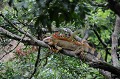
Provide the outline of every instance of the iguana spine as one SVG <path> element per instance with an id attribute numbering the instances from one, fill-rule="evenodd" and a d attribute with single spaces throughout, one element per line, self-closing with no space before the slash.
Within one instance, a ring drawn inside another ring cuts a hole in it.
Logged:
<path id="1" fill-rule="evenodd" d="M 47 37 L 43 39 L 44 42 L 51 46 L 52 49 L 57 50 L 57 52 L 61 50 L 62 49 L 70 50 L 71 51 L 75 51 L 76 52 L 81 50 L 81 52 L 87 52 L 82 54 L 87 54 L 88 53 L 96 57 L 97 59 L 102 60 L 103 60 L 103 59 L 100 54 L 101 53 L 97 53 L 95 49 L 90 46 L 85 40 L 85 42 L 81 42 L 77 41 L 74 39 L 69 39 L 71 38 L 64 35 L 60 35 L 59 33 L 54 33 L 54 35 L 53 33 L 51 37 Z M 52 46 L 55 46 L 53 49 Z"/>

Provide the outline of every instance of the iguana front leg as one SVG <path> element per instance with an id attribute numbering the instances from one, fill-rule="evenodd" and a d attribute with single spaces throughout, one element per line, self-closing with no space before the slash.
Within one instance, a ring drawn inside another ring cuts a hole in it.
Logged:
<path id="1" fill-rule="evenodd" d="M 61 50 L 62 50 L 62 47 L 60 47 L 56 45 L 52 46 L 49 47 L 51 51 L 57 53 Z"/>
<path id="2" fill-rule="evenodd" d="M 55 46 L 56 50 L 57 48 L 56 53 L 58 53 L 61 49 L 62 51 L 62 47 L 60 47 L 56 45 Z"/>

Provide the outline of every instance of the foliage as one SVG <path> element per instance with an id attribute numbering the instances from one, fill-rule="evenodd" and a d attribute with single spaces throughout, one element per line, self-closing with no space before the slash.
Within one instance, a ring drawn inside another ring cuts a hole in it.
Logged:
<path id="1" fill-rule="evenodd" d="M 6 4 L 7 0 L 6 0 L 4 5 L 5 5 L 3 10 L 1 12 L 13 23 L 19 28 L 21 28 L 28 32 L 33 34 L 36 38 L 40 29 L 44 27 L 45 28 L 49 29 L 50 32 L 54 26 L 57 27 L 66 27 L 70 28 L 74 31 L 77 30 L 81 30 L 79 36 L 83 38 L 85 30 L 89 29 L 90 33 L 90 37 L 88 39 L 90 42 L 95 44 L 94 46 L 99 49 L 96 50 L 102 51 L 103 57 L 105 54 L 104 47 L 101 45 L 93 31 L 95 28 L 100 35 L 103 41 L 109 45 L 110 46 L 109 40 L 113 29 L 112 28 L 114 24 L 115 20 L 115 16 L 113 12 L 105 7 L 100 7 L 96 5 L 94 7 L 93 4 L 95 3 L 99 4 L 100 3 L 108 3 L 104 0 L 97 0 L 95 1 L 87 0 L 39 0 L 9 0 L 12 5 L 11 6 Z M 64 56 L 60 54 L 53 54 L 47 58 L 47 63 L 44 67 L 44 65 L 46 63 L 46 59 L 40 61 L 40 64 L 34 77 L 35 79 L 39 78 L 44 79 L 76 79 L 100 79 L 105 78 L 101 75 L 100 75 L 98 70 L 88 67 L 88 65 L 74 58 L 66 56 Z M 31 74 L 34 68 L 34 64 L 36 59 L 37 52 L 33 53 L 29 54 L 31 55 L 21 57 L 19 56 L 13 60 L 4 63 L 0 63 L 0 72 L 0 78 L 4 78 L 13 79 L 13 78 L 17 79 L 24 78 L 24 79 L 28 78 Z M 2 27 L 6 29 L 15 34 L 17 34 L 22 36 L 24 35 L 20 33 L 14 29 L 6 22 L 0 16 L 0 25 L 4 25 Z M 41 54 L 41 58 L 44 57 L 47 51 L 43 51 L 47 49 L 42 48 Z M 95 27 L 91 27 L 91 25 L 95 25 L 94 24 L 98 25 Z"/>
<path id="2" fill-rule="evenodd" d="M 56 79 L 56 78 L 60 79 L 67 78 L 73 79 L 75 78 L 79 79 L 80 77 L 80 79 L 89 78 L 87 79 L 93 78 L 97 76 L 100 76 L 96 78 L 99 79 L 103 78 L 99 73 L 98 71 L 92 68 L 89 68 L 88 65 L 87 65 L 80 61 L 75 59 L 76 58 L 73 58 L 59 54 L 59 57 L 58 54 L 54 54 L 56 55 L 51 55 L 48 59 L 47 65 L 43 66 L 45 62 L 46 61 L 41 61 L 41 64 L 40 64 L 37 72 L 34 77 L 35 78 L 52 79 Z M 1 76 L 0 77 L 3 78 L 14 78 L 16 79 L 23 78 L 25 79 L 29 77 L 33 70 L 36 57 L 36 55 L 37 54 L 33 53 L 28 56 L 23 57 L 17 56 L 19 57 L 15 59 L 15 60 L 4 63 L 1 63 L 1 71 L 3 72 L 0 72 Z"/>

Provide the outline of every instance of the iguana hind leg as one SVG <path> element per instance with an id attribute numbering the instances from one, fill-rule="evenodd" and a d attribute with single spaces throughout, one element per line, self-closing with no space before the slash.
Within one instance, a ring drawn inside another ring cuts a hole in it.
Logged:
<path id="1" fill-rule="evenodd" d="M 82 58 L 83 60 L 85 55 L 84 48 L 81 46 L 79 47 L 74 51 L 76 55 Z"/>

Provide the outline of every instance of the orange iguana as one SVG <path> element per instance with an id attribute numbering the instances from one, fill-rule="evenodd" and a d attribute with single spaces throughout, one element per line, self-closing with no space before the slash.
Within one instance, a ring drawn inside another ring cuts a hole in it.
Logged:
<path id="1" fill-rule="evenodd" d="M 70 51 L 74 51 L 76 54 L 79 53 L 84 56 L 85 54 L 89 53 L 96 57 L 97 59 L 102 60 L 102 58 L 99 52 L 98 54 L 93 47 L 92 49 L 91 45 L 90 47 L 89 44 L 83 41 L 82 42 L 76 41 L 76 40 L 71 38 L 71 36 L 66 36 L 57 32 L 57 33 L 52 34 L 52 36 L 51 37 L 47 37 L 42 40 L 49 45 L 51 50 L 54 52 L 58 52 L 63 49 L 70 50 Z"/>

